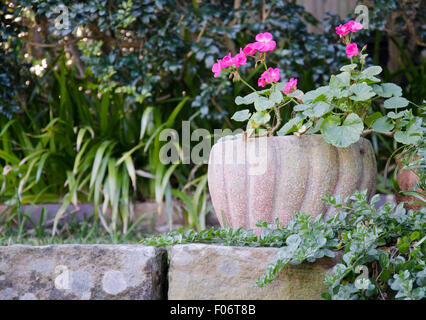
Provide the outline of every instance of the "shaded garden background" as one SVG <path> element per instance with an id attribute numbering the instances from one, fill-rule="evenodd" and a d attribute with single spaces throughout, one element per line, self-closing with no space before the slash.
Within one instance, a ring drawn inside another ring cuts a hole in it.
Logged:
<path id="1" fill-rule="evenodd" d="M 234 100 L 235 95 L 246 89 L 239 84 L 229 85 L 226 77 L 212 78 L 211 67 L 216 60 L 230 51 L 234 54 L 260 32 L 269 31 L 277 41 L 277 47 L 269 60 L 284 72 L 283 78 L 298 77 L 300 90 L 306 91 L 327 83 L 330 77 L 346 59 L 344 48 L 334 31 L 334 27 L 356 16 L 351 11 L 346 18 L 327 13 L 321 22 L 296 1 L 175 1 L 171 0 L 143 1 L 98 0 L 84 1 L 20 1 L 0 1 L 1 36 L 0 51 L 0 198 L 0 202 L 19 209 L 20 204 L 62 202 L 59 213 L 65 212 L 71 203 L 91 202 L 107 227 L 114 232 L 128 232 L 134 201 L 157 201 L 160 213 L 169 218 L 177 212 L 183 213 L 187 226 L 202 229 L 206 224 L 206 215 L 211 209 L 208 195 L 206 165 L 164 165 L 159 160 L 159 152 L 163 142 L 159 138 L 159 132 L 166 127 L 180 131 L 182 120 L 191 120 L 191 129 L 237 128 L 238 124 L 228 117 L 237 110 Z M 373 0 L 351 2 L 369 7 L 369 29 L 361 31 L 357 41 L 360 46 L 368 44 L 369 62 L 382 65 L 384 81 L 399 83 L 403 88 L 405 97 L 420 105 L 425 97 L 425 24 L 426 8 L 421 1 Z M 383 170 L 387 159 L 396 147 L 392 139 L 371 135 L 379 166 L 379 193 L 392 193 L 392 186 L 383 184 Z M 70 28 L 57 30 L 55 20 L 61 12 L 55 9 L 62 4 L 68 7 Z M 254 72 L 248 75 L 249 79 L 256 76 Z M 14 219 L 7 217 L 6 224 Z"/>

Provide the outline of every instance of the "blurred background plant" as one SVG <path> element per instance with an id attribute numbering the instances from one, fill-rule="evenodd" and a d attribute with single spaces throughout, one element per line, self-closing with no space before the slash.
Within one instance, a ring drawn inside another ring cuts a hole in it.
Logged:
<path id="1" fill-rule="evenodd" d="M 179 164 L 163 165 L 159 159 L 159 152 L 165 141 L 160 141 L 159 133 L 164 128 L 182 129 L 182 120 L 190 120 L 191 129 L 238 128 L 239 124 L 228 117 L 237 110 L 232 98 L 246 90 L 242 85 L 229 86 L 227 77 L 212 78 L 211 70 L 215 57 L 222 56 L 230 51 L 234 54 L 259 32 L 270 31 L 279 42 L 269 61 L 283 70 L 283 78 L 298 77 L 300 90 L 306 91 L 329 82 L 328 75 L 336 72 L 346 58 L 342 44 L 335 45 L 334 27 L 356 16 L 353 10 L 360 2 L 369 8 L 369 29 L 361 33 L 359 43 L 368 44 L 369 62 L 383 66 L 385 82 L 396 82 L 403 87 L 405 96 L 416 104 L 411 106 L 417 115 L 422 115 L 419 106 L 425 97 L 425 50 L 425 6 L 421 6 L 421 1 L 405 0 L 335 1 L 337 9 L 344 1 L 350 10 L 326 15 L 318 0 L 312 12 L 312 1 L 267 1 L 257 0 L 245 1 L 133 0 L 47 1 L 8 0 L 0 2 L 0 202 L 16 208 L 29 203 L 62 202 L 53 231 L 70 204 L 93 202 L 95 214 L 109 234 L 126 233 L 135 214 L 133 204 L 137 201 L 156 201 L 158 215 L 165 215 L 171 227 L 174 215 L 180 212 L 187 227 L 201 229 L 205 227 L 211 207 L 209 200 L 205 165 Z M 391 139 L 371 135 L 380 170 L 378 192 L 393 193 L 393 185 L 385 184 L 384 173 L 387 159 L 399 147 Z M 58 23 L 70 24 L 64 28 L 57 28 Z M 396 164 L 390 164 L 387 171 L 392 172 Z"/>

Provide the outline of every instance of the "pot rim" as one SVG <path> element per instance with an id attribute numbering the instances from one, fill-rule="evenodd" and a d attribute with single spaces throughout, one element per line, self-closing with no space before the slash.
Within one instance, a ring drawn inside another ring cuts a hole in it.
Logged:
<path id="1" fill-rule="evenodd" d="M 345 149 L 342 147 L 337 147 L 325 141 L 322 134 L 318 134 L 317 133 L 313 134 L 302 135 L 298 136 L 294 135 L 276 136 L 272 136 L 254 137 L 247 138 L 246 142 L 250 140 L 254 141 L 256 139 L 280 139 L 278 140 L 287 139 L 301 139 L 310 139 L 319 137 L 328 144 L 333 147 L 341 149 Z M 218 144 L 219 143 L 232 142 L 240 140 L 242 140 L 242 137 L 236 137 L 238 138 L 217 141 L 214 145 Z M 365 140 L 371 143 L 367 138 L 361 136 L 360 139 L 352 144 L 344 148 L 347 148 L 363 140 Z"/>

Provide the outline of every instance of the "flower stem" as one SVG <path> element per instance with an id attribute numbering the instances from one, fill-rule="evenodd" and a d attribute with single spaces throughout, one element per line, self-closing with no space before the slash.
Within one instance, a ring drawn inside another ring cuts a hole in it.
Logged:
<path id="1" fill-rule="evenodd" d="M 240 80 L 247 86 L 252 90 L 257 93 L 257 90 L 254 88 L 243 79 L 240 77 L 239 76 L 239 80 Z M 225 71 L 231 74 L 234 73 L 230 71 L 225 69 Z"/>
<path id="2" fill-rule="evenodd" d="M 271 84 L 273 87 L 272 78 L 270 74 L 267 66 L 265 61 L 264 59 L 263 64 L 264 66 L 269 78 Z M 265 59 L 266 57 L 266 52 L 265 54 Z"/>
<path id="3" fill-rule="evenodd" d="M 240 80 L 248 87 L 252 90 L 257 93 L 257 90 L 254 88 L 243 79 L 240 77 Z"/>

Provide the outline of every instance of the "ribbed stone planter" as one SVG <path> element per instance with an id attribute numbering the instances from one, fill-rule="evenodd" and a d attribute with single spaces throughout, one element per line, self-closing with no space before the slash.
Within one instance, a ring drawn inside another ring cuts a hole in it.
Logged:
<path id="1" fill-rule="evenodd" d="M 320 300 L 322 292 L 328 292 L 328 288 L 324 283 L 324 278 L 327 273 L 331 273 L 333 266 L 339 263 L 341 257 L 340 253 L 336 253 L 336 258 L 325 258 L 319 259 L 313 263 L 305 263 L 298 265 L 291 265 L 281 271 L 278 277 L 268 285 L 260 288 L 255 286 L 256 280 L 264 274 L 268 264 L 275 261 L 275 257 L 279 249 L 271 248 L 231 247 L 227 246 L 199 244 L 189 244 L 173 246 L 170 253 L 169 283 L 168 300 L 315 300 Z"/>
<path id="2" fill-rule="evenodd" d="M 272 137 L 228 140 L 216 143 L 211 150 L 208 168 L 208 185 L 215 211 L 222 226 L 254 228 L 259 219 L 270 222 L 278 218 L 281 224 L 287 224 L 294 216 L 295 212 L 300 211 L 314 216 L 325 212 L 325 219 L 337 213 L 320 199 L 331 194 L 345 197 L 357 190 L 368 189 L 369 197 L 375 192 L 377 173 L 375 155 L 371 143 L 363 138 L 346 148 L 337 148 L 325 142 L 321 135 L 308 135 L 299 137 L 294 136 Z"/>

